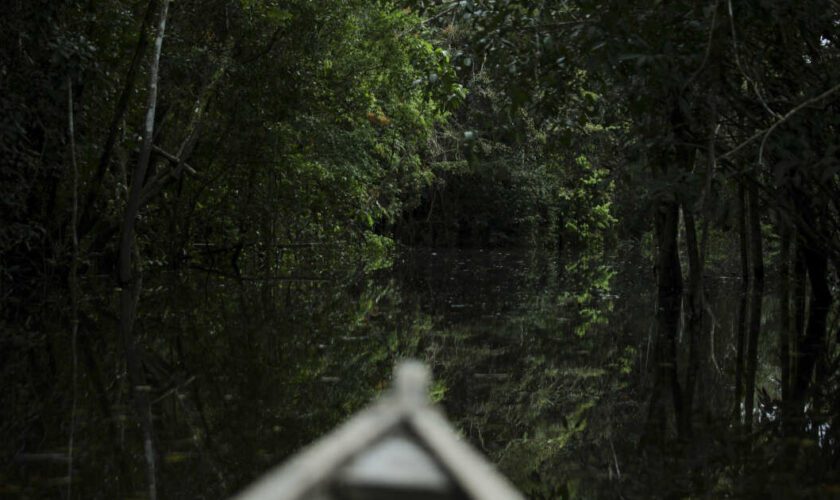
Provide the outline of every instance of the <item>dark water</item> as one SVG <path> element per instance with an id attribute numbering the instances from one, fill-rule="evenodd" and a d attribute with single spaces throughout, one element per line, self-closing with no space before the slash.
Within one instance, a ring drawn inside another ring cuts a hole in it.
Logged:
<path id="1" fill-rule="evenodd" d="M 536 252 L 473 251 L 404 251 L 390 268 L 367 272 L 356 270 L 326 272 L 323 279 L 240 280 L 199 271 L 148 279 L 138 322 L 147 352 L 143 363 L 151 376 L 162 498 L 214 498 L 231 494 L 368 403 L 387 387 L 395 360 L 416 356 L 431 365 L 436 381 L 431 392 L 463 434 L 532 498 L 643 496 L 653 473 L 640 463 L 636 447 L 645 415 L 653 319 L 652 272 L 643 259 L 627 257 L 610 265 L 565 260 Z M 141 497 L 144 483 L 140 435 L 129 404 L 122 362 L 104 340 L 91 345 L 100 379 L 81 368 L 75 428 L 74 495 L 94 498 Z M 25 435 L 16 445 L 16 460 L 5 467 L 3 492 L 16 497 L 61 497 L 66 489 L 66 463 L 36 457 L 36 453 L 66 454 L 68 393 L 66 381 L 58 401 L 43 402 L 42 411 L 55 411 L 54 425 L 36 431 L 23 425 L 5 432 Z M 735 281 L 720 277 L 709 284 L 716 325 L 708 348 L 715 353 L 700 384 L 701 411 L 730 406 L 737 288 Z M 758 377 L 769 384 L 775 374 L 769 370 Z M 100 326 L 114 322 L 103 314 Z M 96 392 L 98 383 L 109 397 Z"/>

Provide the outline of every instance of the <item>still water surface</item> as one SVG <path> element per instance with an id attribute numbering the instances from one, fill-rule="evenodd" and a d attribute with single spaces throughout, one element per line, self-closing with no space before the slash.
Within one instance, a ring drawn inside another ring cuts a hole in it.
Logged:
<path id="1" fill-rule="evenodd" d="M 233 493 L 367 404 L 386 388 L 396 359 L 419 357 L 431 365 L 435 379 L 431 394 L 467 439 L 500 466 L 503 472 L 532 498 L 634 496 L 633 488 L 643 484 L 636 466 L 636 445 L 646 411 L 644 393 L 651 347 L 653 305 L 650 267 L 632 259 L 606 266 L 564 261 L 550 255 L 526 251 L 420 250 L 400 253 L 392 266 L 373 271 L 332 272 L 303 279 L 243 280 L 197 271 L 150 280 L 142 300 L 140 326 L 152 353 L 143 361 L 150 375 L 161 467 L 161 492 L 163 498 L 214 498 Z M 88 394 L 77 419 L 77 490 L 89 497 L 132 496 L 143 490 L 141 441 L 127 400 L 112 402 L 112 418 L 97 410 L 94 394 Z M 731 383 L 732 335 L 736 314 L 736 283 L 722 278 L 709 285 L 715 314 L 715 333 L 709 344 L 716 356 L 700 389 L 700 398 L 710 407 L 727 404 L 722 386 Z M 111 364 L 116 371 L 103 377 L 111 390 L 125 382 L 115 357 Z M 29 482 L 56 473 L 30 465 L 26 473 Z"/>

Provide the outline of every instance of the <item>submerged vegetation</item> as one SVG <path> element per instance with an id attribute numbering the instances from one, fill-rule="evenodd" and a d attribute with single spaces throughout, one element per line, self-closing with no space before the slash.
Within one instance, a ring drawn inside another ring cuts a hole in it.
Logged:
<path id="1" fill-rule="evenodd" d="M 418 356 L 431 364 L 437 380 L 431 394 L 470 441 L 490 457 L 530 498 L 828 497 L 840 493 L 840 309 L 836 302 L 840 264 L 840 6 L 834 0 L 575 1 L 145 0 L 13 0 L 4 5 L 0 25 L 0 403 L 0 495 L 15 498 L 170 498 L 230 495 L 377 396 L 397 358 Z"/>

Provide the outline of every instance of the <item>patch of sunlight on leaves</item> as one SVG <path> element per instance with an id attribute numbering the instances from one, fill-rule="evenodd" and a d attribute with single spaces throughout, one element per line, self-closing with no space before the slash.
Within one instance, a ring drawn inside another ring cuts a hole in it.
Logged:
<path id="1" fill-rule="evenodd" d="M 436 380 L 431 386 L 429 390 L 429 397 L 432 402 L 436 404 L 441 402 L 445 397 L 447 391 L 447 387 L 442 380 Z"/>
<path id="2" fill-rule="evenodd" d="M 366 259 L 364 268 L 366 272 L 390 268 L 393 264 L 393 259 L 394 241 L 390 238 L 370 232 L 366 232 L 364 238 L 364 251 Z"/>
<path id="3" fill-rule="evenodd" d="M 620 372 L 623 374 L 630 374 L 633 370 L 635 363 L 635 359 L 637 355 L 637 349 L 631 346 L 627 346 L 624 350 L 619 362 L 620 366 Z"/>
<path id="4" fill-rule="evenodd" d="M 560 373 L 566 376 L 570 376 L 583 379 L 603 377 L 609 372 L 601 368 L 583 367 L 569 367 L 561 370 Z"/>
<path id="5" fill-rule="evenodd" d="M 164 456 L 164 461 L 168 464 L 174 464 L 183 462 L 188 460 L 191 458 L 191 454 L 186 452 L 173 451 L 168 453 Z"/>

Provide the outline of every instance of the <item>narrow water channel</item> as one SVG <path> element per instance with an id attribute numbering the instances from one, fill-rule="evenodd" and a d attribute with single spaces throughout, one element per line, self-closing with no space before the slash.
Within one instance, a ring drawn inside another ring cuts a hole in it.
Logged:
<path id="1" fill-rule="evenodd" d="M 150 356 L 143 361 L 149 373 L 161 462 L 161 490 L 167 498 L 216 497 L 234 492 L 371 401 L 387 387 L 394 362 L 404 357 L 417 357 L 431 365 L 435 379 L 431 394 L 468 440 L 488 456 L 531 498 L 607 497 L 632 488 L 640 466 L 636 449 L 646 411 L 645 386 L 649 369 L 653 312 L 650 268 L 631 259 L 605 266 L 558 260 L 555 256 L 529 251 L 417 250 L 399 253 L 392 265 L 373 271 L 332 272 L 327 279 L 240 280 L 199 271 L 167 275 L 149 284 L 141 303 L 146 343 L 169 356 Z M 97 410 L 96 395 L 86 393 L 77 422 L 79 490 L 105 498 L 142 491 L 140 450 L 130 449 L 137 433 L 128 402 L 118 400 L 109 417 Z M 732 279 L 720 278 L 710 284 L 715 326 L 708 346 L 715 354 L 698 391 L 708 414 L 729 404 L 738 287 Z M 49 497 L 52 465 L 37 462 L 23 465 L 17 470 L 29 483 L 42 478 L 39 490 Z M 103 374 L 107 384 L 126 384 L 120 371 Z M 127 449 L 115 449 L 114 439 Z"/>

